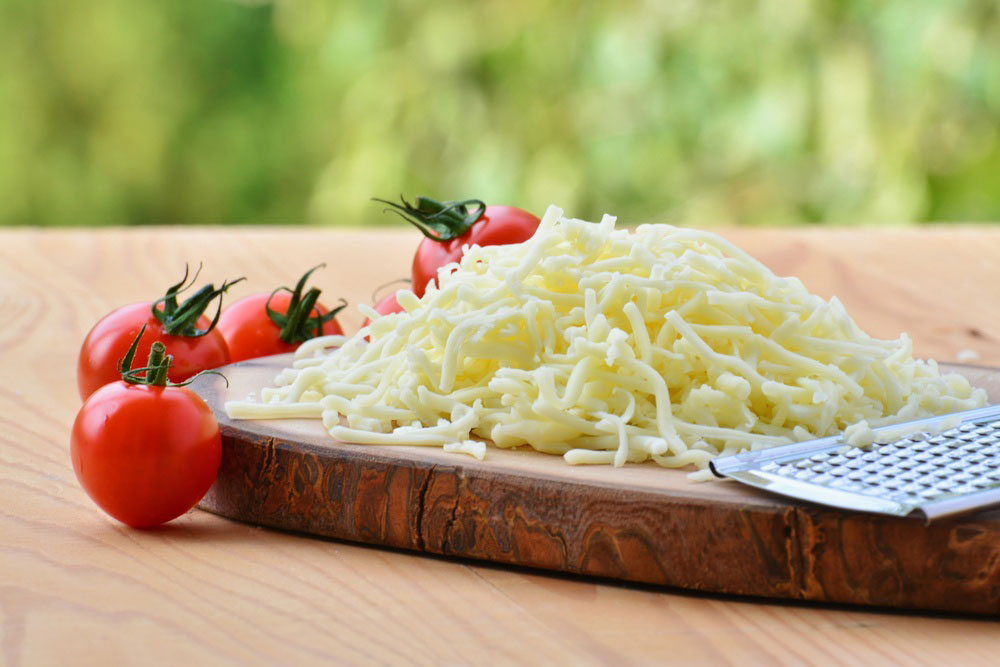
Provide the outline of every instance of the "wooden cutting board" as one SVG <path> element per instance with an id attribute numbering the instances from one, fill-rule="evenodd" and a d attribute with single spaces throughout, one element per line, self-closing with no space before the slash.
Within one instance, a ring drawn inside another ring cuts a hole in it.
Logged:
<path id="1" fill-rule="evenodd" d="M 485 461 L 428 447 L 364 446 L 333 441 L 315 420 L 230 421 L 222 408 L 226 400 L 243 399 L 269 384 L 291 358 L 284 356 L 239 363 L 222 369 L 231 385 L 216 376 L 203 376 L 193 386 L 215 410 L 223 432 L 223 457 L 217 481 L 199 507 L 226 517 L 255 524 L 395 548 L 718 593 L 917 609 L 1000 615 L 1000 509 L 925 526 L 921 520 L 842 511 L 791 501 L 727 481 L 693 483 L 680 471 L 645 465 L 573 467 L 558 458 L 526 450 L 489 449 Z M 954 366 L 976 384 L 986 388 L 993 403 L 1000 402 L 1000 373 L 990 368 Z"/>

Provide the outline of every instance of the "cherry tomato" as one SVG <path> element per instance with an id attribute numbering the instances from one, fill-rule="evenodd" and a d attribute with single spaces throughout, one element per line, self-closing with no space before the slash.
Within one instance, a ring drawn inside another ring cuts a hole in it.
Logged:
<path id="1" fill-rule="evenodd" d="M 197 280 L 198 272 L 187 285 L 189 273 L 186 266 L 182 280 L 168 288 L 165 295 L 156 301 L 135 303 L 117 309 L 100 320 L 87 335 L 79 352 L 77 374 L 78 388 L 81 398 L 85 399 L 103 385 L 121 379 L 118 364 L 124 357 L 132 342 L 136 342 L 139 358 L 147 358 L 153 340 L 165 341 L 174 357 L 169 371 L 169 380 L 176 383 L 185 380 L 201 371 L 229 363 L 229 353 L 223 338 L 214 328 L 221 310 L 221 298 L 228 288 L 244 278 L 224 283 L 217 289 L 211 284 L 203 286 L 181 304 L 177 297 Z M 212 301 L 219 298 L 219 307 L 212 321 L 202 315 Z"/>
<path id="2" fill-rule="evenodd" d="M 463 254 L 462 246 L 475 244 L 481 246 L 510 244 L 524 242 L 533 236 L 540 222 L 537 216 L 518 208 L 507 206 L 487 206 L 479 200 L 452 201 L 440 202 L 424 197 L 418 197 L 415 206 L 403 199 L 401 205 L 383 200 L 377 200 L 388 204 L 405 219 L 419 228 L 425 235 L 414 256 L 412 267 L 412 289 L 419 298 L 423 295 L 428 284 L 435 279 L 439 268 L 452 262 L 458 262 Z M 475 210 L 468 211 L 469 204 L 476 204 Z"/>
<path id="3" fill-rule="evenodd" d="M 140 340 L 137 353 L 140 359 L 148 356 L 153 340 L 163 341 L 175 359 L 169 373 L 171 382 L 181 382 L 201 371 L 230 363 L 229 350 L 223 337 L 215 328 L 197 337 L 186 335 L 172 335 L 164 332 L 164 325 L 152 312 L 152 302 L 140 302 L 121 307 L 101 319 L 88 334 L 84 341 L 78 359 L 77 378 L 80 397 L 85 399 L 102 386 L 120 379 L 117 363 L 123 358 L 130 344 L 145 324 L 146 329 Z M 203 316 L 198 318 L 196 327 L 203 331 L 210 328 L 211 322 Z"/>
<path id="4" fill-rule="evenodd" d="M 281 328 L 269 317 L 265 308 L 271 295 L 263 293 L 248 296 L 233 303 L 224 310 L 217 326 L 228 346 L 232 362 L 253 358 L 291 352 L 301 345 L 302 341 L 286 342 L 280 339 Z M 288 293 L 276 293 L 270 303 L 270 307 L 281 314 L 286 314 L 291 297 Z M 322 324 L 322 335 L 343 334 L 342 328 L 335 319 L 331 319 Z M 329 312 L 324 306 L 317 304 L 312 311 L 316 314 L 324 315 Z"/>
<path id="5" fill-rule="evenodd" d="M 295 351 L 303 341 L 322 335 L 343 334 L 342 329 L 334 317 L 347 303 L 331 311 L 316 301 L 321 291 L 314 287 L 302 294 L 308 276 L 318 267 L 314 267 L 302 277 L 294 290 L 281 288 L 270 294 L 263 293 L 251 295 L 235 302 L 224 310 L 218 322 L 217 329 L 226 341 L 232 362 Z"/>
<path id="6" fill-rule="evenodd" d="M 76 418 L 71 433 L 71 455 L 76 476 L 90 497 L 109 515 L 133 527 L 147 527 L 161 524 L 186 512 L 200 500 L 216 478 L 221 456 L 221 439 L 219 427 L 211 410 L 200 397 L 182 386 L 166 386 L 170 357 L 163 357 L 164 345 L 158 341 L 153 344 L 148 366 L 157 370 L 145 371 L 146 378 L 128 371 L 139 343 L 138 336 L 124 358 L 123 380 L 104 385 L 86 400 Z"/>

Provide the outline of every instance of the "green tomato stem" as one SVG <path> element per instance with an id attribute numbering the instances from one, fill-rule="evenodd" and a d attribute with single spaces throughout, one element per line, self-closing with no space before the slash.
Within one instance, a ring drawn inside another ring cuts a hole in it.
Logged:
<path id="1" fill-rule="evenodd" d="M 207 373 L 219 375 L 225 380 L 228 387 L 228 379 L 218 371 L 212 370 L 204 370 L 182 382 L 176 383 L 170 381 L 168 377 L 169 370 L 173 362 L 173 356 L 166 354 L 166 346 L 160 340 L 152 343 L 146 367 L 132 368 L 132 364 L 140 341 L 146 329 L 146 324 L 141 329 L 131 344 L 124 358 L 119 362 L 118 366 L 123 381 L 129 384 L 170 387 L 180 387 L 188 385 L 196 378 Z"/>
<path id="2" fill-rule="evenodd" d="M 146 376 L 148 379 L 148 384 L 155 386 L 166 386 L 168 381 L 168 372 L 173 360 L 171 355 L 165 355 L 166 349 L 164 345 L 161 341 L 156 341 L 152 344 L 147 367 Z"/>
<path id="3" fill-rule="evenodd" d="M 456 201 L 438 201 L 428 197 L 418 196 L 415 205 L 409 203 L 404 197 L 400 196 L 401 204 L 382 199 L 372 198 L 391 207 L 385 211 L 391 211 L 419 229 L 426 237 L 439 242 L 446 242 L 461 236 L 477 221 L 484 215 L 487 206 L 483 201 L 476 199 Z M 472 210 L 468 210 L 471 205 L 476 207 Z"/>
<path id="4" fill-rule="evenodd" d="M 301 277 L 293 290 L 286 287 L 280 287 L 273 292 L 265 305 L 268 316 L 280 328 L 279 339 L 288 344 L 299 343 L 322 335 L 323 326 L 330 321 L 348 304 L 341 299 L 341 305 L 325 314 L 321 314 L 316 306 L 321 290 L 313 286 L 303 295 L 303 291 L 310 275 L 317 269 L 326 266 L 322 263 L 312 268 Z M 282 291 L 290 292 L 291 296 L 285 314 L 280 313 L 269 306 L 274 295 Z"/>
<path id="5" fill-rule="evenodd" d="M 225 281 L 217 290 L 211 283 L 202 287 L 182 303 L 178 304 L 178 295 L 193 286 L 201 270 L 201 265 L 188 285 L 189 268 L 186 264 L 184 276 L 181 281 L 169 287 L 165 295 L 152 304 L 152 313 L 163 325 L 164 332 L 170 335 L 197 337 L 206 335 L 217 325 L 222 309 L 222 295 L 233 285 L 245 279 L 241 277 L 233 281 Z M 203 330 L 196 327 L 198 320 L 215 298 L 219 299 L 217 310 L 209 326 Z"/>

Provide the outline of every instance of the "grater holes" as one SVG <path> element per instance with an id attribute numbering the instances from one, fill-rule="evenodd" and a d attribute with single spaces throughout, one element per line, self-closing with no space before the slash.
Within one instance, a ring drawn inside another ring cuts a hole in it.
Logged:
<path id="1" fill-rule="evenodd" d="M 813 497 L 821 502 L 820 488 L 827 488 L 896 502 L 904 507 L 915 507 L 966 494 L 1000 487 L 1000 417 L 990 422 L 968 422 L 939 433 L 919 432 L 892 442 L 876 443 L 870 447 L 851 447 L 840 441 L 833 440 L 831 444 L 822 443 L 823 448 L 772 458 L 769 462 L 757 464 L 752 468 L 799 481 L 799 497 L 810 498 L 809 486 L 815 489 Z"/>

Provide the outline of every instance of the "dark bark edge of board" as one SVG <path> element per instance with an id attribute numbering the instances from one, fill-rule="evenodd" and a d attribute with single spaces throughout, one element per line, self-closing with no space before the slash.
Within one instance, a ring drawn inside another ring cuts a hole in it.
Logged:
<path id="1" fill-rule="evenodd" d="M 257 433 L 223 424 L 223 460 L 217 481 L 199 506 L 226 517 L 265 526 L 403 549 L 717 593 L 900 608 L 996 615 L 1000 612 L 1000 512 L 993 511 L 925 526 L 920 520 L 840 511 L 784 501 L 742 503 L 663 494 L 567 480 L 538 478 L 512 471 L 465 464 L 428 464 L 383 454 L 376 448 L 322 447 L 286 440 L 279 434 Z"/>

